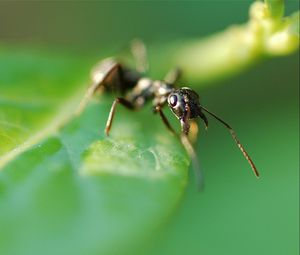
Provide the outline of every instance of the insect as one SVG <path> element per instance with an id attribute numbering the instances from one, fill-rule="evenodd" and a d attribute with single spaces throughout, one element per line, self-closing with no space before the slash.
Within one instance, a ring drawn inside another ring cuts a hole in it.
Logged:
<path id="1" fill-rule="evenodd" d="M 154 80 L 143 75 L 147 66 L 146 55 L 146 48 L 138 40 L 132 48 L 132 52 L 135 57 L 137 65 L 136 70 L 128 68 L 116 60 L 112 58 L 105 59 L 95 66 L 91 73 L 93 82 L 86 93 L 78 108 L 78 112 L 81 112 L 92 95 L 98 90 L 111 91 L 117 91 L 120 96 L 113 101 L 108 117 L 105 129 L 106 135 L 109 135 L 115 115 L 117 105 L 121 105 L 130 110 L 136 111 L 144 107 L 147 102 L 152 101 L 153 107 L 153 112 L 158 114 L 167 128 L 177 137 L 178 137 L 192 160 L 193 167 L 200 187 L 203 185 L 203 179 L 198 160 L 191 142 L 188 137 L 191 130 L 191 125 L 195 119 L 199 118 L 203 120 L 207 130 L 208 127 L 208 120 L 205 113 L 210 115 L 224 125 L 229 131 L 232 137 L 251 167 L 256 177 L 260 177 L 257 169 L 252 160 L 238 139 L 236 133 L 229 124 L 203 106 L 199 100 L 199 95 L 193 90 L 187 87 L 177 87 L 176 84 L 181 74 L 178 69 L 171 70 L 163 80 Z M 167 105 L 179 121 L 181 126 L 181 135 L 177 134 L 170 124 L 162 109 Z"/>

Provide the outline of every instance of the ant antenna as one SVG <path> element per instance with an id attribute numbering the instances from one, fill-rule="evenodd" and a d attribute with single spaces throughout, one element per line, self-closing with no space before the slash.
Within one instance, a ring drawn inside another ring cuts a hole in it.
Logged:
<path id="1" fill-rule="evenodd" d="M 256 177 L 259 178 L 259 173 L 254 163 L 247 152 L 246 151 L 243 146 L 238 139 L 235 132 L 229 124 L 228 124 L 220 118 L 213 113 L 211 112 L 207 109 L 202 106 L 201 105 L 201 109 L 202 109 L 206 112 L 212 116 L 220 122 L 226 127 L 228 128 L 231 134 L 231 135 L 239 148 L 249 163 Z"/>

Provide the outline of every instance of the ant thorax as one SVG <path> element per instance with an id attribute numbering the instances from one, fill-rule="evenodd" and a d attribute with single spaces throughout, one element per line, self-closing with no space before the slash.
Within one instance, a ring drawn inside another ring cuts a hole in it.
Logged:
<path id="1" fill-rule="evenodd" d="M 169 95 L 173 90 L 174 92 L 174 88 L 173 84 L 169 84 L 165 82 L 160 80 L 157 80 L 153 82 L 154 94 L 153 105 L 156 106 L 158 105 L 163 106 L 167 101 L 167 99 Z"/>
<path id="2" fill-rule="evenodd" d="M 151 79 L 147 78 L 142 78 L 138 80 L 134 88 L 126 95 L 126 99 L 133 103 L 135 106 L 138 109 L 144 106 L 147 101 L 149 101 L 149 99 L 153 98 L 154 93 L 153 82 Z"/>
<path id="3" fill-rule="evenodd" d="M 148 78 L 142 78 L 137 81 L 137 82 L 134 88 L 126 95 L 126 99 L 133 103 L 137 109 L 138 109 L 144 106 L 146 102 L 147 102 L 151 99 L 153 99 L 153 105 L 155 106 L 160 105 L 160 106 L 164 105 L 167 101 L 168 96 L 174 89 L 172 85 L 168 84 L 163 81 L 157 80 L 153 81 L 152 79 Z"/>

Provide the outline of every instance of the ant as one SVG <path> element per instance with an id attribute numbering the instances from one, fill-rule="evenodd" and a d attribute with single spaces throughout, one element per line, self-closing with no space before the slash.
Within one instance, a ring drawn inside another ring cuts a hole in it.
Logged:
<path id="1" fill-rule="evenodd" d="M 115 114 L 117 105 L 122 105 L 130 110 L 139 110 L 148 102 L 152 100 L 154 113 L 158 113 L 164 124 L 175 136 L 179 138 L 184 147 L 191 158 L 193 166 L 199 186 L 201 189 L 203 180 L 196 154 L 188 137 L 194 119 L 201 118 L 204 122 L 206 130 L 208 127 L 208 120 L 204 112 L 212 116 L 226 127 L 229 131 L 235 142 L 250 165 L 256 177 L 260 177 L 257 169 L 252 160 L 238 139 L 235 132 L 229 124 L 200 104 L 199 95 L 193 90 L 187 87 L 176 88 L 175 85 L 181 75 L 180 69 L 175 69 L 168 73 L 164 80 L 152 80 L 144 75 L 147 68 L 146 53 L 146 48 L 142 42 L 136 40 L 132 45 L 131 50 L 136 62 L 136 70 L 130 69 L 123 65 L 119 62 L 112 58 L 104 59 L 92 69 L 91 75 L 93 83 L 89 88 L 79 106 L 77 113 L 81 112 L 84 108 L 88 101 L 95 92 L 105 90 L 111 92 L 115 91 L 119 93 L 120 97 L 116 97 L 112 104 L 106 124 L 105 131 L 106 135 L 109 136 Z M 180 122 L 181 128 L 181 135 L 178 136 L 161 109 L 167 105 Z"/>

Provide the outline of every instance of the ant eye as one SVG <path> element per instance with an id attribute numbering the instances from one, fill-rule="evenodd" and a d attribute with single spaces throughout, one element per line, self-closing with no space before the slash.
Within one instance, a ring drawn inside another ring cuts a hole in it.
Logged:
<path id="1" fill-rule="evenodd" d="M 171 97 L 170 95 L 169 102 L 172 107 L 175 107 L 177 104 L 178 99 L 176 95 L 172 95 Z"/>

